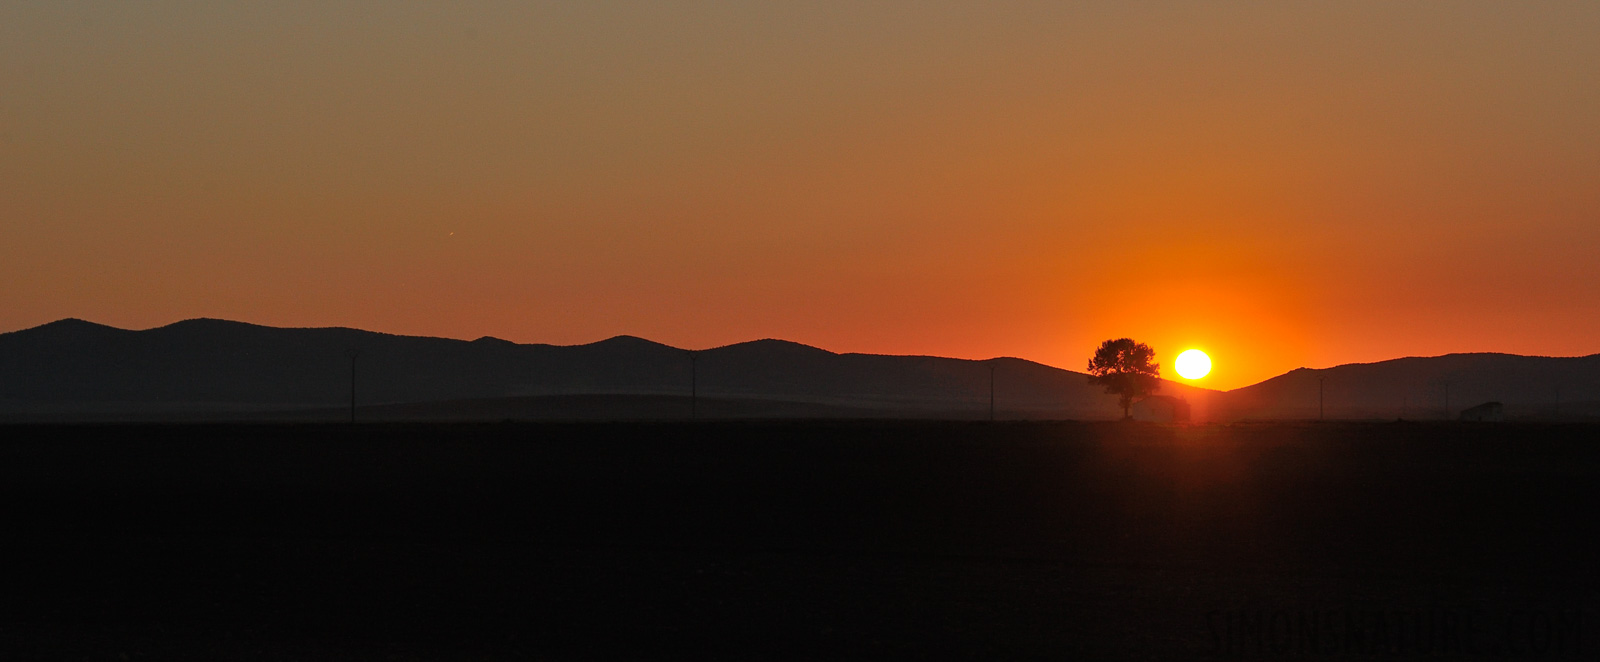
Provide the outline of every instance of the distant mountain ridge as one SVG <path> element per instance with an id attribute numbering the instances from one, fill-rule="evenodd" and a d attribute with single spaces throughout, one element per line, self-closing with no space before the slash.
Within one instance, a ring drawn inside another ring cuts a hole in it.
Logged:
<path id="1" fill-rule="evenodd" d="M 245 412 L 344 407 L 348 402 L 351 364 L 346 352 L 354 348 L 357 398 L 365 406 L 579 395 L 687 396 L 692 388 L 690 352 L 628 335 L 583 345 L 519 344 L 487 337 L 471 341 L 395 335 L 344 328 L 280 328 L 212 319 L 189 320 L 137 332 L 71 319 L 0 335 L 0 414 L 47 416 L 51 414 L 178 411 Z M 1084 375 L 1014 358 L 979 361 L 935 357 L 840 354 L 784 340 L 763 339 L 695 352 L 695 386 L 701 396 L 810 403 L 858 414 L 893 412 L 917 416 L 988 417 L 991 364 L 995 371 L 996 410 L 1008 418 L 1106 418 L 1116 415 L 1115 399 L 1088 385 Z M 1168 392 L 1195 395 L 1205 390 L 1169 382 Z"/>
<path id="2" fill-rule="evenodd" d="M 1320 411 L 1329 418 L 1430 419 L 1455 417 L 1459 411 L 1484 402 L 1502 402 L 1510 416 L 1550 419 L 1600 416 L 1600 354 L 1578 357 L 1543 357 L 1493 353 L 1461 353 L 1432 357 L 1408 357 L 1372 363 L 1349 364 L 1323 369 L 1297 369 L 1259 383 L 1225 393 L 1217 415 L 1223 418 L 1316 418 Z"/>
<path id="3" fill-rule="evenodd" d="M 496 417 L 604 417 L 573 408 L 596 402 L 637 416 L 670 417 L 674 407 L 686 411 L 692 373 L 689 351 L 636 337 L 620 336 L 584 345 L 521 344 L 490 337 L 467 340 L 397 335 L 346 328 L 281 328 L 215 319 L 194 319 L 146 330 L 125 330 L 72 318 L 0 335 L 0 418 L 26 420 L 134 414 L 149 418 L 181 414 L 250 417 L 267 412 L 336 411 L 349 405 L 351 349 L 360 351 L 354 363 L 359 406 L 427 418 L 430 412 L 493 412 Z M 695 389 L 712 407 L 707 413 L 813 416 L 988 418 L 992 367 L 996 413 L 1001 418 L 1112 419 L 1120 415 L 1115 398 L 1088 384 L 1084 374 L 1011 357 L 983 361 L 935 357 L 838 353 L 784 340 L 762 339 L 694 352 Z M 1293 371 L 1238 390 L 1219 392 L 1164 380 L 1162 393 L 1190 400 L 1197 420 L 1352 418 L 1441 418 L 1488 400 L 1506 403 L 1508 416 L 1545 417 L 1600 416 L 1600 355 L 1572 358 L 1530 357 L 1501 354 L 1456 354 Z"/>

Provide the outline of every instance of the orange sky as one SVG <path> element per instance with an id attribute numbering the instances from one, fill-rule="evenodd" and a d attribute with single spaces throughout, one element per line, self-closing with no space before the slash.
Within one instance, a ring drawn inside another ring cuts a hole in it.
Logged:
<path id="1" fill-rule="evenodd" d="M 1099 340 L 1126 335 L 1152 343 L 1165 363 L 1189 345 L 1208 350 L 1217 368 L 1201 385 L 1235 388 L 1294 368 L 1461 351 L 1581 355 L 1600 351 L 1600 4 L 1590 3 L 1106 3 L 1102 4 L 919 2 L 894 3 L 268 3 L 6 3 L 0 17 L 0 331 L 72 316 L 137 329 L 205 315 L 278 325 L 345 325 L 401 333 L 575 344 L 626 333 L 692 348 L 777 336 L 840 351 L 1019 356 L 1079 371 Z"/>

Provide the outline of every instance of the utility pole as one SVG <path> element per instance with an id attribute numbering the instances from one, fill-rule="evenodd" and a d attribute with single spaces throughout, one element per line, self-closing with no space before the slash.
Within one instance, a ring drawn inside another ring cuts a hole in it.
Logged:
<path id="1" fill-rule="evenodd" d="M 690 350 L 688 353 L 691 363 L 691 420 L 697 420 L 697 351 Z"/>
<path id="2" fill-rule="evenodd" d="M 995 420 L 995 375 L 996 367 L 992 360 L 989 364 L 989 419 L 991 422 Z"/>
<path id="3" fill-rule="evenodd" d="M 1319 421 L 1324 419 L 1324 385 L 1325 377 L 1319 377 L 1318 381 L 1319 385 Z"/>
<path id="4" fill-rule="evenodd" d="M 350 361 L 350 383 L 349 406 L 349 422 L 354 425 L 356 418 L 356 361 L 360 354 L 360 350 L 352 348 L 347 350 L 346 354 Z"/>
<path id="5" fill-rule="evenodd" d="M 1444 416 L 1444 420 L 1449 420 L 1450 416 L 1449 382 L 1444 382 L 1444 401 L 1445 405 Z"/>

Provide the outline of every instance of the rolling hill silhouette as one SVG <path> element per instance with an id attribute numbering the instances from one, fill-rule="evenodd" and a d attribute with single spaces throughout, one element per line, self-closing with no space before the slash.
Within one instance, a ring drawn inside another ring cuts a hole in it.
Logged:
<path id="1" fill-rule="evenodd" d="M 395 335 L 344 328 L 279 328 L 212 319 L 196 319 L 138 332 L 69 319 L 0 335 L 0 416 L 8 420 L 199 420 L 216 419 L 335 420 L 345 415 L 350 385 L 348 350 L 359 349 L 356 368 L 360 415 L 366 420 L 667 419 L 688 417 L 691 367 L 688 351 L 634 337 L 620 336 L 585 345 L 519 344 L 487 337 L 472 341 Z M 994 368 L 998 417 L 1102 419 L 1120 416 L 1114 398 L 1087 384 L 1083 374 L 1012 357 L 980 361 L 933 357 L 835 353 L 793 342 L 765 339 L 697 351 L 698 414 L 714 418 L 988 418 L 990 366 Z M 1258 384 L 1224 393 L 1165 381 L 1161 393 L 1189 399 L 1197 420 L 1316 418 L 1319 379 L 1328 418 L 1445 418 L 1445 383 L 1450 388 L 1449 414 L 1485 401 L 1500 401 L 1511 417 L 1593 416 L 1600 412 L 1600 355 L 1577 358 L 1526 357 L 1500 354 L 1455 354 L 1313 370 L 1299 369 Z"/>
<path id="2" fill-rule="evenodd" d="M 634 337 L 620 336 L 585 345 L 518 344 L 487 337 L 472 341 L 392 335 L 345 328 L 279 328 L 211 319 L 190 320 L 139 332 L 70 319 L 0 335 L 0 414 L 13 420 L 68 417 L 105 420 L 193 418 L 337 418 L 349 402 L 349 350 L 357 348 L 357 395 L 363 417 L 370 419 L 681 418 L 689 414 L 691 367 L 688 351 Z M 738 417 L 886 417 L 987 418 L 991 362 L 996 370 L 996 410 L 1004 418 L 1106 418 L 1118 415 L 1114 398 L 1087 384 L 1084 375 L 1010 357 L 987 362 L 933 357 L 839 354 L 785 340 L 757 340 L 697 352 L 700 410 L 704 415 Z M 1169 382 L 1163 392 L 1202 400 L 1207 391 Z"/>
<path id="3" fill-rule="evenodd" d="M 1549 419 L 1600 416 L 1600 354 L 1583 357 L 1535 357 L 1493 353 L 1472 353 L 1427 357 L 1411 357 L 1366 364 L 1350 364 L 1324 369 L 1298 369 L 1251 386 L 1226 392 L 1217 406 L 1216 415 L 1222 418 L 1301 419 L 1317 417 L 1319 380 L 1326 414 L 1329 418 L 1420 419 L 1453 418 L 1466 407 L 1493 401 L 1505 404 L 1507 416 Z"/>

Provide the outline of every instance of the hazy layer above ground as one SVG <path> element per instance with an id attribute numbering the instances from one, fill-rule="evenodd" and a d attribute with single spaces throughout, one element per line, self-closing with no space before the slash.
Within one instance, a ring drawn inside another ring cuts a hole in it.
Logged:
<path id="1" fill-rule="evenodd" d="M 474 341 L 398 336 L 348 329 L 282 329 L 215 320 L 193 320 L 146 331 L 120 330 L 75 319 L 0 335 L 0 420 L 330 420 L 348 415 L 354 358 L 356 402 L 365 420 L 672 419 L 698 414 L 710 418 L 988 418 L 991 404 L 997 418 L 1094 420 L 1120 417 L 1115 398 L 1088 384 L 1084 374 L 1013 358 L 974 361 L 933 357 L 838 354 L 786 341 L 759 340 L 692 353 L 646 340 L 624 336 L 581 346 L 521 345 L 489 338 Z M 1600 416 L 1600 357 L 1558 358 L 1465 354 L 1291 372 L 1257 385 L 1222 393 L 1164 381 L 1161 393 L 1189 400 L 1195 420 L 1346 418 L 1436 419 L 1486 401 L 1503 402 L 1509 417 L 1556 419 Z M 686 401 L 692 390 L 702 398 L 703 410 Z"/>

